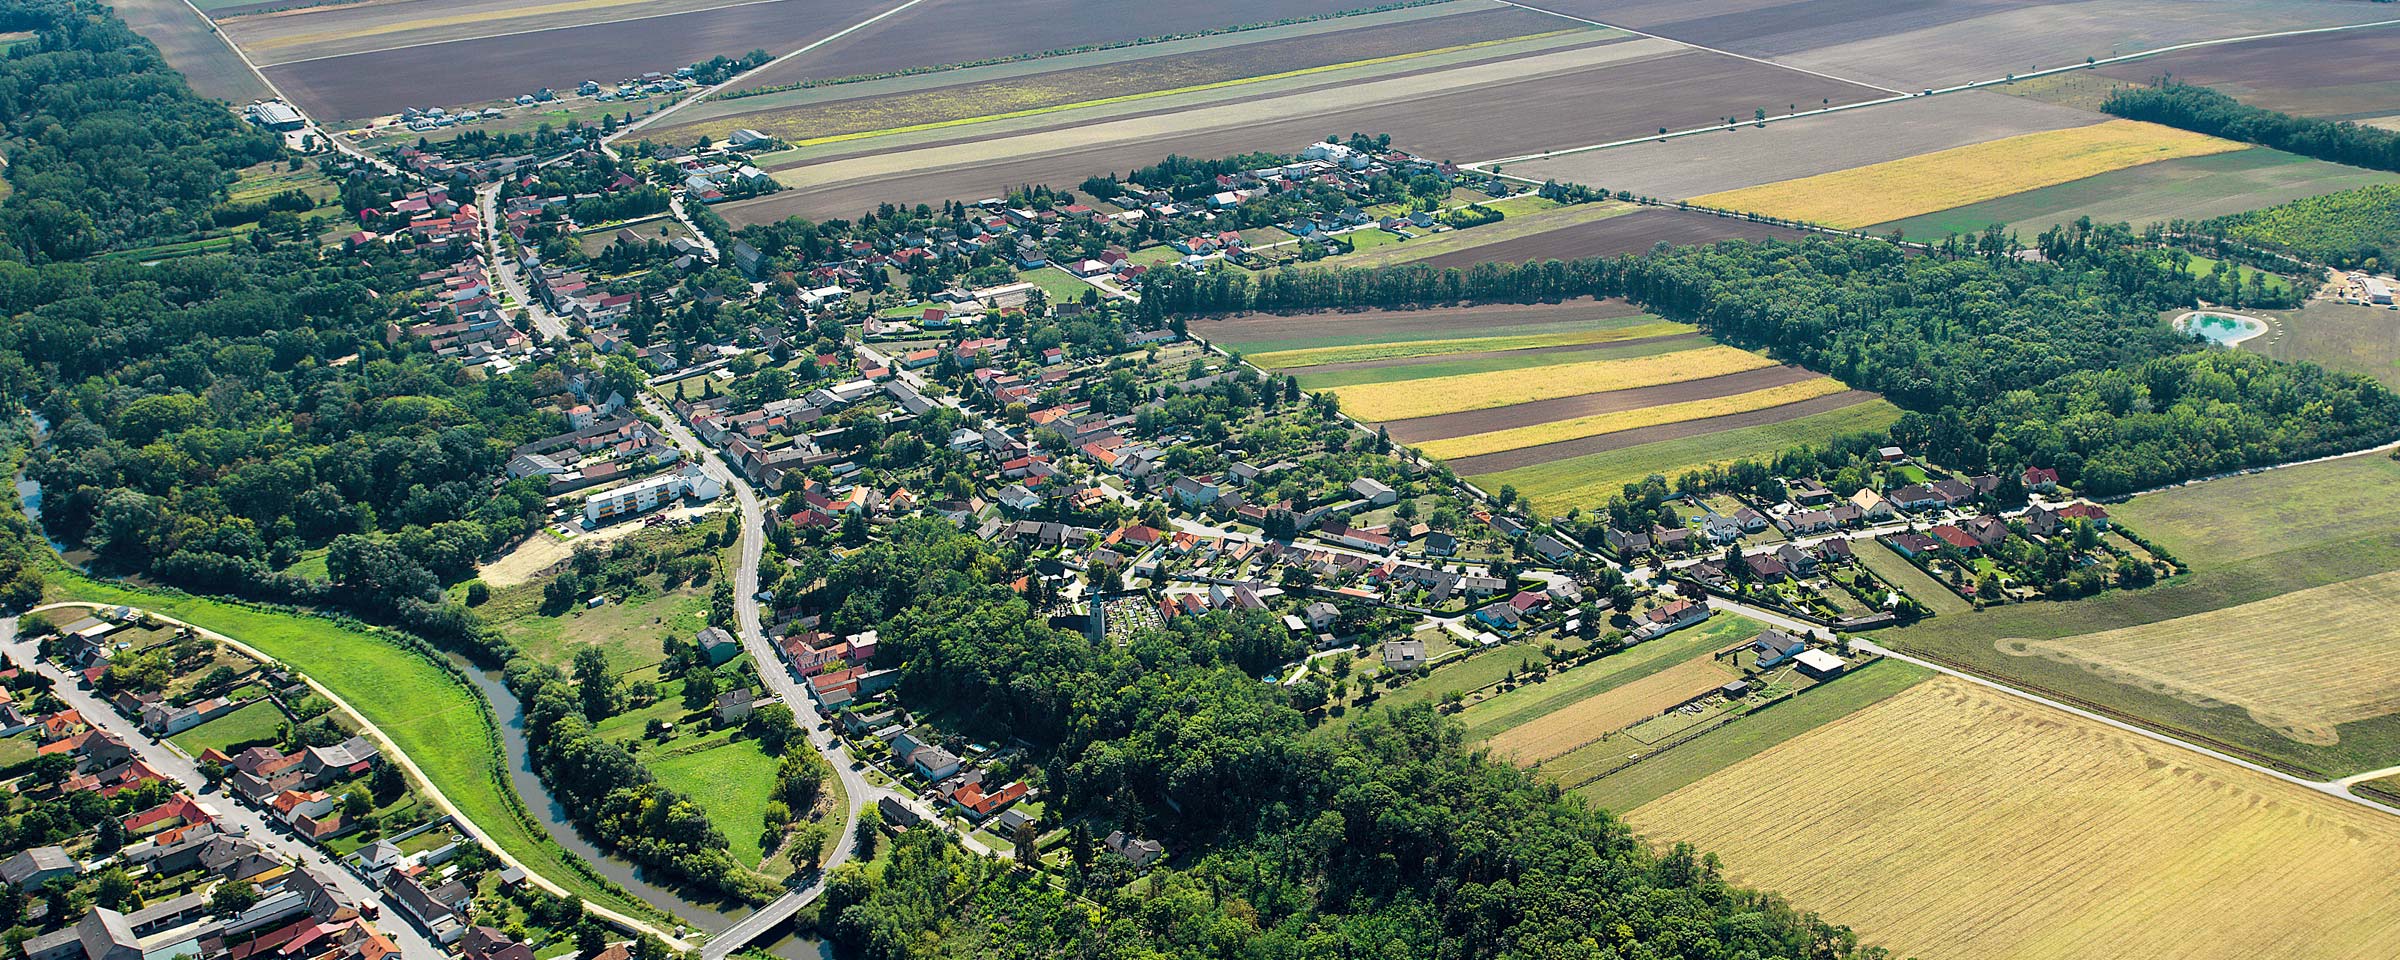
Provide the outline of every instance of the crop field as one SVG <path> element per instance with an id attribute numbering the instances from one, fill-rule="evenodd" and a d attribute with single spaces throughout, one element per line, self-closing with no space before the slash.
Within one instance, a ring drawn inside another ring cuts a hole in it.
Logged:
<path id="1" fill-rule="evenodd" d="M 1724 857 L 1728 880 L 1775 889 L 1900 954 L 1960 958 L 2049 957 L 2202 960 L 2217 958 L 2343 958 L 2394 955 L 2400 943 L 2400 821 L 2220 762 L 1948 678 L 1941 677 L 1776 746 L 1629 813 L 1629 822 L 1653 842 L 1700 841 Z M 1761 810 L 1793 811 L 1793 815 L 1760 817 Z"/>
<path id="2" fill-rule="evenodd" d="M 1704 334 L 1693 332 L 1587 344 L 1321 365 L 1301 370 L 1294 375 L 1302 388 L 1314 391 L 1342 386 L 1519 369 L 1567 362 L 1638 358 L 1697 349 L 1712 343 Z M 1481 414 L 1461 415 L 1481 418 Z"/>
<path id="3" fill-rule="evenodd" d="M 1569 752 L 1604 735 L 1655 716 L 1675 706 L 1712 691 L 1735 677 L 1709 657 L 1703 655 L 1595 695 L 1494 735 L 1486 743 L 1495 755 L 1522 764 L 1536 764 Z"/>
<path id="4" fill-rule="evenodd" d="M 1508 207 L 1521 201 L 1548 203 L 1535 196 L 1522 196 L 1486 204 L 1507 214 L 1506 220 L 1469 229 L 1419 235 L 1405 240 L 1383 230 L 1363 231 L 1353 235 L 1374 239 L 1375 245 L 1330 259 L 1329 265 L 1370 267 L 1404 263 L 1426 263 L 1433 266 L 1465 266 L 1502 259 L 1487 254 L 1496 248 L 1525 244 L 1527 240 L 1566 230 L 1589 228 L 1621 218 L 1641 215 L 1641 208 L 1631 203 L 1605 201 L 1521 211 Z"/>
<path id="5" fill-rule="evenodd" d="M 1705 377 L 1639 388 L 1601 391 L 1515 405 L 1494 410 L 1478 410 L 1391 422 L 1387 425 L 1394 439 L 1411 444 L 1468 437 L 1528 425 L 1629 412 L 1786 386 L 1820 378 L 1817 374 L 1793 365 L 1774 365 L 1713 377 Z M 1661 345 L 1676 347 L 1678 352 L 1706 347 L 1713 342 L 1695 335 L 1664 340 Z"/>
<path id="6" fill-rule="evenodd" d="M 2137 720 L 2314 776 L 2333 777 L 2400 764 L 2400 717 L 2380 716 L 2338 724 L 2335 744 L 2305 743 L 2258 722 L 2248 710 L 2227 704 L 2211 704 L 2050 657 L 2010 655 L 2004 647 L 2041 642 L 2074 647 L 2077 637 L 2173 621 L 2400 570 L 2400 505 L 2389 493 L 2400 486 L 2400 463 L 2379 455 L 2366 455 L 2224 479 L 2148 494 L 2109 507 L 2112 517 L 2161 546 L 2193 569 L 2154 587 L 2068 602 L 2004 606 L 1967 615 L 1937 617 L 1885 634 L 1884 643 L 1938 657 L 2017 684 L 2097 704 Z M 2315 638 L 2293 630 L 2272 639 L 2263 655 L 2353 640 L 2347 637 Z M 2354 642 L 2371 642 L 2363 632 Z"/>
<path id="7" fill-rule="evenodd" d="M 1642 309 L 1624 300 L 1583 300 L 1554 304 L 1498 304 L 1394 310 L 1375 309 L 1284 314 L 1261 313 L 1195 320 L 1190 329 L 1194 336 L 1250 354 L 1329 347 L 1439 341 L 1458 338 L 1563 333 L 1650 321 Z"/>
<path id="8" fill-rule="evenodd" d="M 426 1 L 401 5 L 419 19 L 363 26 L 367 39 L 346 40 L 352 18 L 388 15 L 394 4 L 331 5 L 232 21 L 229 32 L 262 32 L 246 21 L 276 21 L 287 33 L 241 41 L 265 74 L 298 105 L 320 119 L 362 119 L 391 114 L 405 107 L 458 106 L 508 98 L 543 87 L 570 88 L 588 78 L 607 82 L 648 71 L 666 71 L 718 55 L 739 56 L 754 49 L 789 50 L 869 16 L 838 0 L 766 0 L 747 3 L 665 4 L 670 10 L 565 2 L 573 15 L 483 17 L 475 10 L 527 9 L 495 0 L 475 0 L 465 12 L 456 5 Z M 314 16 L 319 26 L 305 33 L 281 21 L 307 21 Z M 281 44 L 263 50 L 253 43 Z"/>
<path id="9" fill-rule="evenodd" d="M 2109 66 L 2097 72 L 2133 82 L 2147 82 L 2163 74 L 2216 89 L 2249 104 L 2289 113 L 2333 119 L 2364 119 L 2391 114 L 2400 102 L 2400 30 L 2385 28 L 2327 34 L 2274 38 L 2175 53 Z"/>
<path id="10" fill-rule="evenodd" d="M 1513 165 L 1507 171 L 1532 178 L 1553 179 L 1659 198 L 1678 199 L 1853 168 L 2020 135 L 2092 124 L 2102 119 L 2088 112 L 1982 91 L 1906 101 L 1720 133 L 1633 144 Z"/>
<path id="11" fill-rule="evenodd" d="M 1763 626 L 1747 618 L 1721 612 L 1701 624 L 1629 648 L 1471 704 L 1459 715 L 1470 739 L 1484 739 L 1500 735 L 1607 692 L 1707 655 L 1757 633 Z"/>
<path id="12" fill-rule="evenodd" d="M 846 84 L 723 100 L 678 115 L 675 124 L 648 132 L 664 142 L 685 143 L 704 135 L 721 138 L 740 126 L 759 129 L 792 144 L 805 145 L 1091 105 L 1222 87 L 1233 93 L 1256 82 L 1488 46 L 1502 40 L 1588 28 L 1561 19 L 1514 8 L 1481 9 L 1453 3 L 1452 15 L 1398 19 L 1338 30 L 1291 31 L 1299 35 L 1272 38 L 1273 30 L 1251 31 L 1207 40 L 1259 37 L 1257 42 L 1228 45 L 1186 41 L 1041 61 L 1061 68 L 1026 75 L 1001 67 L 974 68 L 932 76 L 952 78 L 948 85 L 910 90 L 916 84 Z M 1339 27 L 1353 17 L 1324 22 Z M 1185 45 L 1201 48 L 1184 52 L 1171 49 Z"/>
<path id="13" fill-rule="evenodd" d="M 2270 319 L 2276 328 L 2272 335 L 2244 342 L 2240 348 L 2287 360 L 2306 360 L 2333 370 L 2373 377 L 2400 390 L 2400 315 L 2386 308 L 2316 301 L 2303 310 L 2257 311 L 2252 314 Z"/>
<path id="14" fill-rule="evenodd" d="M 1514 486 L 1543 515 L 1559 515 L 1572 507 L 1593 508 L 1621 492 L 1622 487 L 1654 473 L 1672 477 L 1681 471 L 1749 456 L 1767 456 L 1793 446 L 1821 444 L 1837 436 L 1884 430 L 1899 418 L 1898 408 L 1878 398 L 1843 403 L 1837 394 L 1830 409 L 1813 410 L 1806 404 L 1792 404 L 1773 412 L 1796 414 L 1790 418 L 1752 425 L 1708 422 L 1673 427 L 1697 429 L 1697 433 L 1645 439 L 1630 446 L 1489 472 L 1474 462 L 1450 465 L 1485 489 L 1494 491 L 1504 484 Z"/>
<path id="15" fill-rule="evenodd" d="M 1666 126 L 1689 125 L 1790 97 L 1866 100 L 1870 89 L 1652 40 L 1634 39 L 1541 53 L 1497 63 L 1478 64 L 1141 117 L 1080 124 L 1063 113 L 1060 129 L 955 144 L 886 151 L 867 140 L 854 143 L 865 155 L 774 171 L 793 190 L 721 208 L 728 220 L 741 225 L 792 216 L 850 216 L 884 201 L 977 200 L 1006 185 L 1030 183 L 1070 186 L 1090 175 L 1132 169 L 1169 154 L 1214 157 L 1256 150 L 1290 151 L 1333 129 L 1388 132 L 1395 144 L 1432 159 L 1461 160 L 1606 141 Z"/>
<path id="16" fill-rule="evenodd" d="M 182 0 L 117 0 L 110 4 L 127 24 L 157 45 L 168 64 L 183 74 L 195 92 L 238 105 L 272 95 L 270 90 L 244 62 L 234 48 Z"/>
<path id="17" fill-rule="evenodd" d="M 1417 446 L 1422 454 L 1446 460 L 1458 460 L 1508 451 L 1544 446 L 1654 426 L 1748 413 L 1852 391 L 1838 380 L 1821 376 L 1757 390 L 1681 402 L 1659 404 L 1638 409 L 1545 422 L 1429 442 Z"/>
<path id="18" fill-rule="evenodd" d="M 1586 345 L 1691 333 L 1697 329 L 1689 325 L 1640 316 L 1607 322 L 1592 329 L 1559 333 L 1461 337 L 1449 339 L 1307 348 L 1246 354 L 1246 360 L 1268 369 L 1298 368 L 1467 353 L 1510 352 L 1546 347 Z"/>
<path id="19" fill-rule="evenodd" d="M 2127 222 L 2136 226 L 2177 219 L 2201 220 L 2373 185 L 2400 183 L 2400 175 L 2340 165 L 2264 148 L 2250 149 L 2150 163 L 1999 198 L 1881 224 L 1868 228 L 1877 234 L 1897 229 L 1912 238 L 1928 239 L 1978 231 L 1993 223 L 2003 224 L 2028 239 L 2051 227 L 2087 216 L 2099 223 Z"/>
<path id="20" fill-rule="evenodd" d="M 2146 163 L 2247 149 L 2243 144 L 2138 121 L 2114 120 L 2089 126 L 2026 135 L 1836 172 L 1693 198 L 1693 203 L 1850 228 L 1859 228 L 2051 186 Z"/>
<path id="21" fill-rule="evenodd" d="M 1366 421 L 1393 421 L 1501 407 L 1608 390 L 1632 389 L 1723 375 L 1775 365 L 1765 357 L 1733 347 L 1714 345 L 1693 350 L 1636 359 L 1585 361 L 1490 373 L 1471 374 L 1332 388 L 1347 413 Z"/>
<path id="22" fill-rule="evenodd" d="M 2390 639 L 2400 635 L 2400 571 L 2336 583 L 2192 616 L 2054 640 L 2001 641 L 2002 652 L 2048 658 L 2080 666 L 2120 682 L 2146 687 L 2206 706 L 2229 705 L 2246 710 L 2256 722 L 2298 742 L 2327 745 L 2339 742 L 2339 724 L 2400 712 L 2400 659 L 2389 656 Z"/>
<path id="23" fill-rule="evenodd" d="M 1661 243 L 1675 246 L 1698 245 L 1733 239 L 1770 239 L 1793 240 L 1806 236 L 1802 231 L 1735 218 L 1671 209 L 1653 208 L 1618 216 L 1567 225 L 1440 253 L 1420 260 L 1425 266 L 1467 268 L 1479 263 L 1605 257 L 1644 252 Z M 1486 227 L 1446 236 L 1469 237 Z"/>

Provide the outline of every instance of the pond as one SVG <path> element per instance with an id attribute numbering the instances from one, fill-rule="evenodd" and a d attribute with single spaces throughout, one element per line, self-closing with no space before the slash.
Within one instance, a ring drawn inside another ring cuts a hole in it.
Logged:
<path id="1" fill-rule="evenodd" d="M 2241 316 L 2203 312 L 2188 314 L 2177 321 L 2177 329 L 2181 332 L 2197 335 L 2219 345 L 2232 346 L 2268 332 L 2265 324 L 2255 319 Z"/>

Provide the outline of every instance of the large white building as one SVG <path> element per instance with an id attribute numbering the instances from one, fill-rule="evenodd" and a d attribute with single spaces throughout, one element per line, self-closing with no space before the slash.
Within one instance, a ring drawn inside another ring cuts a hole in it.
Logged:
<path id="1" fill-rule="evenodd" d="M 722 484 L 705 473 L 698 465 L 688 464 L 679 470 L 590 495 L 586 500 L 585 515 L 588 521 L 595 524 L 656 509 L 686 497 L 701 501 L 712 500 L 722 494 Z"/>

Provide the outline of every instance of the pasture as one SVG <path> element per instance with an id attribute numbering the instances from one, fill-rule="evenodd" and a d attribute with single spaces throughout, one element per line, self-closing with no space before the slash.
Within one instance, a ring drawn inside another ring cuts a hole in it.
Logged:
<path id="1" fill-rule="evenodd" d="M 1775 889 L 1900 954 L 1964 958 L 2041 957 L 2176 958 L 2339 958 L 2391 955 L 2400 945 L 2400 821 L 2197 755 L 1952 679 L 1940 677 L 1770 749 L 1630 812 L 1628 821 L 1654 843 L 1699 841 L 1723 856 L 1730 881 Z M 1794 811 L 1793 815 L 1761 818 L 1760 810 Z"/>
<path id="2" fill-rule="evenodd" d="M 2338 743 L 2341 724 L 2400 712 L 2400 660 L 2387 655 L 2390 638 L 2400 635 L 2400 570 L 2336 583 L 2209 612 L 2067 638 L 2000 642 L 2002 652 L 2023 656 L 2040 656 L 2083 667 L 2118 682 L 2143 686 L 2206 706 L 2227 705 L 2245 710 L 2255 722 L 2298 742 L 2322 745 Z"/>
<path id="3" fill-rule="evenodd" d="M 1543 515 L 1561 514 L 1571 507 L 1593 508 L 1621 492 L 1622 487 L 1656 473 L 1671 478 L 1681 471 L 1749 456 L 1768 456 L 1792 446 L 1821 444 L 1837 436 L 1883 431 L 1899 418 L 1899 409 L 1884 400 L 1870 399 L 1816 411 L 1798 403 L 1777 410 L 1801 414 L 1788 419 L 1754 424 L 1704 422 L 1692 425 L 1669 425 L 1700 431 L 1649 439 L 1623 447 L 1490 472 L 1471 462 L 1452 465 L 1486 490 L 1512 485 Z"/>
<path id="4" fill-rule="evenodd" d="M 1879 234 L 1900 230 L 1906 237 L 1931 240 L 1952 234 L 1978 232 L 1991 223 L 2004 224 L 2028 240 L 2052 226 L 2087 217 L 2098 223 L 2127 222 L 2137 227 L 2176 219 L 2201 220 L 2373 185 L 2400 182 L 2400 176 L 2315 160 L 2266 148 L 2251 149 L 2151 163 L 1931 213 L 1882 223 L 1868 229 Z"/>
<path id="5" fill-rule="evenodd" d="M 2162 126 L 2126 120 L 2113 120 L 2089 126 L 2020 136 L 1841 171 L 1692 198 L 1695 204 L 1848 228 L 1860 228 L 2006 196 L 2147 163 L 2248 149 L 2246 145 Z"/>
<path id="6" fill-rule="evenodd" d="M 2141 591 L 2115 591 L 2083 600 L 1998 607 L 1966 615 L 1940 616 L 1884 634 L 1881 641 L 2034 689 L 2093 703 L 2133 719 L 2316 777 L 2334 777 L 2400 763 L 2400 718 L 2388 715 L 2345 721 L 2333 727 L 2337 743 L 2308 743 L 2260 722 L 2245 708 L 2162 689 L 2154 682 L 2118 677 L 2069 660 L 2008 653 L 2038 643 L 2073 649 L 2082 635 L 2101 635 L 2271 601 L 2278 597 L 2400 570 L 2400 505 L 2388 493 L 2400 485 L 2400 463 L 2380 455 L 2365 455 L 2176 487 L 2108 506 L 2112 516 L 2169 551 L 2193 571 Z M 2284 684 L 2274 671 L 2308 669 L 2306 658 L 2326 644 L 2370 641 L 2337 626 L 2329 638 L 2298 629 L 2279 631 L 2258 655 L 2293 654 L 2288 665 L 2280 657 L 2255 684 Z"/>
<path id="7" fill-rule="evenodd" d="M 1775 365 L 1766 357 L 1732 347 L 1714 345 L 1652 357 L 1574 362 L 1509 371 L 1479 373 L 1331 388 L 1347 413 L 1366 421 L 1394 421 L 1494 408 L 1602 391 L 1639 388 L 1740 372 Z"/>

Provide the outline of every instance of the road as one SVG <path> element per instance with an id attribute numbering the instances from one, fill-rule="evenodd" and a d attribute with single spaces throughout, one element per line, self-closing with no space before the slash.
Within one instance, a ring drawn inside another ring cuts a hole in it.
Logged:
<path id="1" fill-rule="evenodd" d="M 521 264 L 511 255 L 503 238 L 496 198 L 502 185 L 496 181 L 478 188 L 477 194 L 484 230 L 491 275 L 497 278 L 508 298 L 521 305 L 525 315 L 535 325 L 538 341 L 562 340 L 568 336 L 567 325 L 532 294 L 523 277 Z"/>
<path id="2" fill-rule="evenodd" d="M 226 793 L 214 790 L 193 760 L 153 739 L 102 700 L 78 685 L 79 678 L 39 658 L 38 644 L 18 637 L 16 617 L 0 618 L 0 647 L 15 666 L 28 667 L 53 682 L 53 693 L 95 726 L 121 737 L 144 763 L 181 784 L 188 793 L 204 802 L 217 813 L 221 829 L 243 834 L 284 860 L 315 865 L 315 872 L 360 904 L 380 904 L 382 920 L 377 926 L 399 947 L 403 958 L 440 957 L 442 952 L 409 921 L 397 902 L 328 858 L 327 854 Z"/>
<path id="3" fill-rule="evenodd" d="M 882 12 L 800 47 L 761 66 L 730 79 L 726 83 L 698 90 L 691 96 L 623 127 L 603 138 L 602 147 L 614 157 L 612 143 L 719 92 L 732 84 L 757 75 L 917 5 L 925 0 L 907 0 Z"/>
<path id="4" fill-rule="evenodd" d="M 683 190 L 678 189 L 670 195 L 670 210 L 674 217 L 686 227 L 702 248 L 707 260 L 713 263 L 722 263 L 720 252 L 714 240 L 691 219 L 686 210 Z"/>

